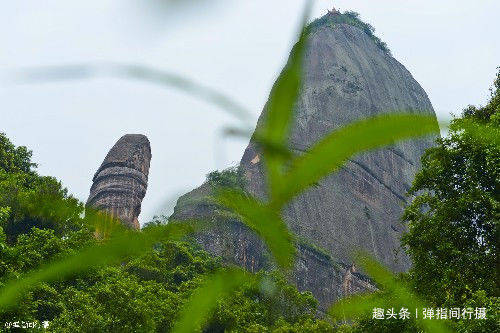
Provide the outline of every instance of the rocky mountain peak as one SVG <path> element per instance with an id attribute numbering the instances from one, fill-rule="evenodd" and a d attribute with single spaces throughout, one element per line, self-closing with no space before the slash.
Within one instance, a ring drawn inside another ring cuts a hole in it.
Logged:
<path id="1" fill-rule="evenodd" d="M 299 250 L 293 280 L 301 290 L 311 290 L 323 307 L 347 293 L 373 288 L 360 274 L 352 269 L 352 251 L 363 248 L 394 271 L 405 271 L 411 263 L 400 247 L 399 240 L 404 229 L 400 221 L 407 199 L 406 194 L 420 165 L 420 157 L 433 143 L 433 137 L 410 140 L 353 157 L 338 171 L 326 177 L 290 202 L 282 212 L 289 227 L 304 242 L 298 242 Z M 357 120 L 384 113 L 409 112 L 434 115 L 432 106 L 425 92 L 403 65 L 393 58 L 384 43 L 374 35 L 374 27 L 361 21 L 355 12 L 330 12 L 309 25 L 306 30 L 307 41 L 303 67 L 303 82 L 294 112 L 294 119 L 288 144 L 292 152 L 300 155 L 331 131 Z M 265 248 L 257 237 L 236 221 L 232 228 L 221 225 L 219 229 L 199 235 L 198 240 L 207 250 L 252 270 L 266 268 Z M 244 179 L 245 190 L 253 195 L 265 199 L 267 190 L 266 180 L 260 152 L 256 143 L 251 140 L 240 162 L 239 171 Z M 210 194 L 210 184 L 206 183 L 179 199 L 172 218 L 179 219 L 210 218 L 213 207 L 202 201 L 203 197 Z M 266 110 L 265 106 L 256 127 L 261 126 Z"/>

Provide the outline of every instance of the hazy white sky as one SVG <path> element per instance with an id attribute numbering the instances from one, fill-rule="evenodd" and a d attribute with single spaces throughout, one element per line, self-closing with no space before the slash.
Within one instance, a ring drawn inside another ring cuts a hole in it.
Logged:
<path id="1" fill-rule="evenodd" d="M 164 6 L 165 0 L 135 0 L 37 1 L 3 1 L 0 13 L 0 76 L 25 67 L 109 61 L 113 62 L 142 64 L 178 73 L 232 96 L 251 110 L 256 121 L 274 80 L 287 58 L 304 2 L 297 0 L 188 1 L 197 6 Z M 32 149 L 41 174 L 57 176 L 75 196 L 85 201 L 88 195 L 92 176 L 113 144 L 124 133 L 144 133 L 150 138 L 153 154 L 148 188 L 140 220 L 145 223 L 153 214 L 169 213 L 168 203 L 177 195 L 202 183 L 208 171 L 234 165 L 240 160 L 246 141 L 222 140 L 219 134 L 222 127 L 236 123 L 233 118 L 214 107 L 190 96 L 145 82 L 108 78 L 87 79 L 37 84 L 18 84 L 5 79 L 0 82 L 0 128 L 16 145 L 25 145 Z M 335 1 L 317 0 L 313 14 L 314 18 L 323 15 L 334 3 L 337 9 L 359 11 L 363 20 L 375 26 L 377 35 L 387 43 L 396 59 L 403 63 L 427 92 L 439 117 L 444 118 L 470 104 L 482 104 L 488 99 L 488 91 L 500 62 L 499 24 L 500 0 L 380 0 L 339 0 Z"/>

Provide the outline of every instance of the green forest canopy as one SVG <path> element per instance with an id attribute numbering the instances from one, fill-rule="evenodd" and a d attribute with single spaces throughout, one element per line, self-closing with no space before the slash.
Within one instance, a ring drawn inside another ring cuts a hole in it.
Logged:
<path id="1" fill-rule="evenodd" d="M 499 122 L 499 80 L 497 76 L 491 100 L 485 107 L 470 107 L 452 122 L 449 137 L 437 141 L 437 146 L 427 151 L 423 158 L 423 169 L 417 176 L 411 192 L 418 194 L 407 209 L 404 218 L 410 229 L 402 240 L 414 262 L 412 270 L 401 278 L 421 297 L 435 306 L 487 306 L 491 317 L 485 321 L 457 321 L 452 327 L 463 332 L 488 332 L 498 330 L 498 287 L 495 282 L 495 265 L 497 261 L 499 154 L 498 145 L 486 142 L 469 133 L 466 121 L 472 120 L 498 132 Z M 189 242 L 160 242 L 141 256 L 128 258 L 120 264 L 95 269 L 75 276 L 68 280 L 40 284 L 25 295 L 15 308 L 1 313 L 2 321 L 28 320 L 51 321 L 50 331 L 90 330 L 165 331 L 172 327 L 181 306 L 206 276 L 221 267 L 221 263 Z M 55 178 L 38 175 L 29 150 L 24 147 L 15 147 L 4 134 L 0 134 L 0 281 L 1 285 L 47 262 L 74 252 L 96 242 L 93 228 L 82 219 L 83 204 L 69 194 Z M 309 293 L 300 293 L 278 273 L 261 273 L 262 281 L 269 281 L 265 286 L 248 284 L 239 289 L 234 297 L 220 302 L 208 321 L 206 331 L 230 329 L 246 331 L 332 331 L 337 329 L 332 323 L 316 318 L 317 303 Z M 371 320 L 360 316 L 351 326 L 343 326 L 341 330 L 375 331 L 382 330 L 414 331 L 419 329 L 412 323 Z M 64 214 L 52 215 L 51 206 L 65 207 Z M 209 178 L 219 183 L 227 179 L 214 172 Z M 45 209 L 34 209 L 35 203 Z"/>
<path id="2" fill-rule="evenodd" d="M 141 256 L 127 259 L 124 263 L 92 270 L 65 281 L 42 283 L 26 294 L 14 309 L 0 313 L 0 324 L 18 321 L 50 321 L 49 330 L 54 332 L 105 331 L 163 332 L 171 329 L 181 307 L 207 274 L 212 273 L 221 267 L 221 263 L 191 243 L 181 242 L 161 242 Z M 31 159 L 31 152 L 24 147 L 15 147 L 4 134 L 0 134 L 0 287 L 4 286 L 6 282 L 57 258 L 61 258 L 96 242 L 93 228 L 80 217 L 84 206 L 69 194 L 55 178 L 39 176 Z M 264 330 L 287 331 L 330 331 L 334 328 L 330 323 L 316 318 L 317 302 L 309 292 L 301 293 L 277 273 L 259 273 L 267 283 L 264 289 L 260 284 L 250 284 L 239 289 L 231 299 L 220 303 L 208 322 L 208 331 L 230 329 L 260 332 Z M 65 215 L 55 217 L 50 214 L 51 201 L 65 208 Z M 47 201 L 47 209 L 41 211 L 33 209 L 33 202 Z"/>

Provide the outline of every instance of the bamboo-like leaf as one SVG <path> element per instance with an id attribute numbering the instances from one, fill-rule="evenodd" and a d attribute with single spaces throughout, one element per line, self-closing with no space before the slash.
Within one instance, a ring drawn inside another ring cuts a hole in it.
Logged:
<path id="1" fill-rule="evenodd" d="M 234 190 L 220 190 L 217 196 L 218 202 L 225 207 L 238 214 L 242 222 L 256 232 L 265 242 L 271 253 L 279 266 L 286 269 L 291 267 L 294 261 L 295 249 L 292 237 L 285 223 L 276 210 L 271 209 L 266 205 L 240 191 Z"/>
<path id="2" fill-rule="evenodd" d="M 214 274 L 208 277 L 200 287 L 195 290 L 190 298 L 181 311 L 180 317 L 176 322 L 172 332 L 177 333 L 188 333 L 195 332 L 201 329 L 207 318 L 217 305 L 218 302 L 231 294 L 232 292 L 246 283 L 250 283 L 257 278 L 253 275 L 240 269 L 225 269 Z"/>
<path id="3" fill-rule="evenodd" d="M 302 73 L 303 58 L 305 50 L 305 27 L 311 9 L 312 1 L 307 1 L 304 11 L 299 39 L 292 50 L 289 60 L 272 89 L 264 115 L 264 121 L 253 136 L 253 140 L 259 144 L 264 156 L 263 160 L 266 167 L 269 190 L 271 198 L 283 185 L 283 179 L 282 174 L 285 162 L 292 158 L 287 146 L 287 140 L 293 115 L 293 110 L 300 90 Z M 222 205 L 237 213 L 243 222 L 262 237 L 280 267 L 287 269 L 293 265 L 295 250 L 291 235 L 280 215 L 280 209 L 266 205 L 238 191 L 224 191 L 219 193 L 218 200 Z M 238 135 L 243 134 L 240 130 L 232 130 L 229 134 Z"/>
<path id="4" fill-rule="evenodd" d="M 369 293 L 367 294 L 362 294 L 356 295 L 346 298 L 341 299 L 332 305 L 328 311 L 329 315 L 333 318 L 339 320 L 345 320 L 348 318 L 355 318 L 363 314 L 370 313 L 374 307 L 380 308 L 384 308 L 385 304 L 387 304 L 385 298 L 379 293 Z"/>
<path id="5" fill-rule="evenodd" d="M 94 245 L 79 251 L 75 254 L 42 266 L 39 269 L 26 274 L 22 278 L 8 282 L 0 291 L 0 309 L 4 310 L 16 304 L 18 298 L 31 287 L 41 282 L 47 282 L 64 279 L 77 273 L 85 271 L 91 268 L 107 264 L 113 263 L 125 257 L 132 255 L 136 255 L 148 249 L 156 242 L 163 240 L 171 240 L 181 238 L 193 229 L 187 224 L 170 224 L 165 226 L 155 226 L 147 229 L 147 231 L 141 232 L 128 230 L 117 232 L 107 241 L 102 244 Z"/>
<path id="6" fill-rule="evenodd" d="M 252 138 L 253 141 L 258 143 L 261 148 L 274 157 L 278 156 L 285 160 L 290 160 L 293 156 L 292 152 L 288 149 L 286 145 L 278 145 L 264 138 L 257 133 L 252 133 L 251 131 L 238 128 L 234 127 L 226 127 L 222 129 L 221 134 L 223 137 L 227 137 Z"/>
<path id="7" fill-rule="evenodd" d="M 230 97 L 217 90 L 199 84 L 194 81 L 175 73 L 164 71 L 141 65 L 109 63 L 79 64 L 70 65 L 41 67 L 23 70 L 13 76 L 15 80 L 22 82 L 44 82 L 64 80 L 85 79 L 102 76 L 107 76 L 139 80 L 179 90 L 216 106 L 243 121 L 246 122 L 253 118 L 251 113 L 247 109 Z"/>
<path id="8" fill-rule="evenodd" d="M 465 131 L 469 135 L 482 144 L 486 145 L 491 144 L 498 146 L 500 145 L 500 127 L 498 121 L 493 120 L 489 123 L 484 124 L 469 118 L 457 118 L 459 119 L 447 120 L 439 120 L 439 125 L 442 130 L 452 130 L 458 132 Z"/>
<path id="9" fill-rule="evenodd" d="M 254 139 L 257 143 L 266 142 L 268 145 L 260 145 L 263 153 L 271 195 L 281 186 L 283 166 L 286 160 L 283 158 L 283 154 L 276 154 L 268 147 L 287 147 L 287 141 L 290 127 L 293 116 L 293 111 L 300 89 L 302 78 L 302 72 L 303 58 L 305 50 L 306 38 L 304 31 L 311 6 L 311 1 L 308 1 L 303 15 L 303 19 L 300 36 L 297 42 L 293 48 L 288 62 L 273 87 L 265 111 L 263 124 L 257 129 Z"/>
<path id="10" fill-rule="evenodd" d="M 406 114 L 397 114 L 382 115 L 358 121 L 343 127 L 331 133 L 314 146 L 310 150 L 294 160 L 288 173 L 282 190 L 274 199 L 278 206 L 282 205 L 299 193 L 329 174 L 335 171 L 354 155 L 368 150 L 377 148 L 410 138 L 439 132 L 438 124 L 433 116 Z"/>
<path id="11" fill-rule="evenodd" d="M 126 77 L 142 80 L 177 89 L 195 97 L 199 98 L 222 109 L 243 121 L 247 121 L 253 118 L 251 113 L 243 106 L 232 98 L 215 89 L 204 86 L 178 74 L 168 72 L 137 65 L 128 65 L 127 67 L 123 66 L 120 68 L 120 72 Z"/>

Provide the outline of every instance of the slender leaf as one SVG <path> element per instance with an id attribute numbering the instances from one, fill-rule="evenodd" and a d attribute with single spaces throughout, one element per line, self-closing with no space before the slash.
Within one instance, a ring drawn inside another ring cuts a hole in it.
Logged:
<path id="1" fill-rule="evenodd" d="M 246 122 L 253 119 L 252 113 L 248 111 L 245 107 L 228 96 L 216 90 L 197 83 L 187 78 L 177 74 L 141 65 L 108 63 L 94 64 L 78 64 L 70 65 L 41 67 L 23 70 L 13 77 L 21 82 L 46 82 L 63 80 L 86 79 L 102 76 L 108 76 L 129 79 L 135 79 L 176 89 L 214 105 L 234 116 L 242 121 Z"/>
<path id="2" fill-rule="evenodd" d="M 469 135 L 482 144 L 488 145 L 489 144 L 500 145 L 500 128 L 498 123 L 493 120 L 489 123 L 485 124 L 474 120 L 469 118 L 458 118 L 451 120 L 439 120 L 439 126 L 444 130 L 452 130 L 458 132 L 465 131 Z"/>
<path id="3" fill-rule="evenodd" d="M 213 275 L 208 277 L 202 285 L 196 289 L 181 311 L 180 317 L 176 322 L 172 332 L 177 333 L 188 333 L 195 332 L 200 330 L 210 314 L 214 309 L 219 301 L 227 297 L 235 290 L 244 284 L 254 281 L 256 277 L 249 273 L 240 269 L 226 269 L 218 272 Z"/>
<path id="4" fill-rule="evenodd" d="M 389 305 L 385 299 L 380 299 L 381 303 L 380 305 L 376 305 L 377 297 L 369 298 L 365 298 L 370 306 L 375 305 L 378 307 L 382 305 L 393 307 L 405 307 L 411 309 L 422 309 L 428 307 L 409 290 L 404 285 L 401 281 L 398 281 L 390 271 L 367 253 L 363 252 L 358 252 L 355 257 L 356 262 L 369 276 L 373 278 L 383 292 L 387 293 L 391 302 Z M 356 296 L 350 301 L 341 301 L 342 303 L 333 305 L 330 310 L 331 313 L 339 315 L 339 311 L 343 310 L 343 313 L 352 317 L 360 316 L 366 313 L 368 307 L 361 304 L 364 296 Z M 415 319 L 429 332 L 448 332 L 450 331 L 443 320 L 424 320 L 421 316 Z M 360 307 L 356 311 L 356 306 Z"/>
<path id="5" fill-rule="evenodd" d="M 259 135 L 259 133 L 253 133 L 253 136 L 251 131 L 238 128 L 234 127 L 226 127 L 222 129 L 222 136 L 229 136 L 243 138 L 252 138 L 252 140 L 258 143 L 260 147 L 273 156 L 279 155 L 278 156 L 285 160 L 290 160 L 293 156 L 292 152 L 288 149 L 286 145 L 282 144 L 276 144 L 270 141 Z"/>
<path id="6" fill-rule="evenodd" d="M 279 266 L 286 269 L 291 267 L 294 261 L 295 249 L 292 237 L 285 223 L 276 210 L 271 209 L 266 205 L 240 191 L 234 190 L 221 190 L 217 196 L 219 203 L 239 215 L 243 223 L 244 223 L 258 234 L 265 242 Z"/>
<path id="7" fill-rule="evenodd" d="M 360 294 L 356 295 L 346 298 L 341 299 L 335 303 L 329 308 L 328 312 L 331 317 L 335 319 L 345 320 L 348 319 L 355 318 L 363 314 L 370 313 L 374 307 L 383 308 L 386 301 L 383 296 L 379 293 L 369 293 L 367 294 Z"/>
<path id="8" fill-rule="evenodd" d="M 458 119 L 454 121 L 456 122 L 449 127 L 457 130 L 463 129 L 469 135 L 470 135 L 483 144 L 493 144 L 499 147 L 500 143 L 500 128 L 499 124 L 488 124 L 486 125 L 466 118 L 464 119 Z"/>
<path id="9" fill-rule="evenodd" d="M 191 231 L 191 227 L 187 224 L 170 224 L 166 226 L 157 226 L 149 228 L 143 232 L 127 230 L 115 233 L 110 239 L 102 244 L 94 245 L 79 251 L 75 254 L 45 265 L 36 270 L 26 274 L 22 278 L 10 281 L 0 290 L 0 309 L 4 310 L 15 305 L 18 298 L 31 287 L 41 282 L 48 282 L 67 278 L 77 273 L 85 271 L 91 268 L 109 264 L 131 255 L 136 255 L 148 249 L 156 242 L 163 240 L 179 239 Z"/>
<path id="10" fill-rule="evenodd" d="M 275 150 L 270 150 L 269 147 L 286 147 L 289 131 L 293 116 L 293 110 L 301 87 L 303 58 L 306 44 L 306 37 L 304 32 L 312 1 L 308 1 L 304 12 L 300 35 L 298 40 L 291 52 L 289 60 L 272 89 L 264 115 L 264 120 L 262 126 L 258 128 L 254 140 L 260 143 L 267 142 L 267 145 L 261 145 L 263 152 L 271 196 L 281 186 L 282 180 L 282 173 L 285 160 L 282 154 L 274 154 Z"/>
<path id="11" fill-rule="evenodd" d="M 359 153 L 391 144 L 401 140 L 433 133 L 439 133 L 439 128 L 434 117 L 421 115 L 407 114 L 391 114 L 377 116 L 355 122 L 332 132 L 314 146 L 310 150 L 294 160 L 290 169 L 286 176 L 286 181 L 281 192 L 274 199 L 278 206 L 283 204 L 308 187 L 339 168 L 352 156 Z"/>

